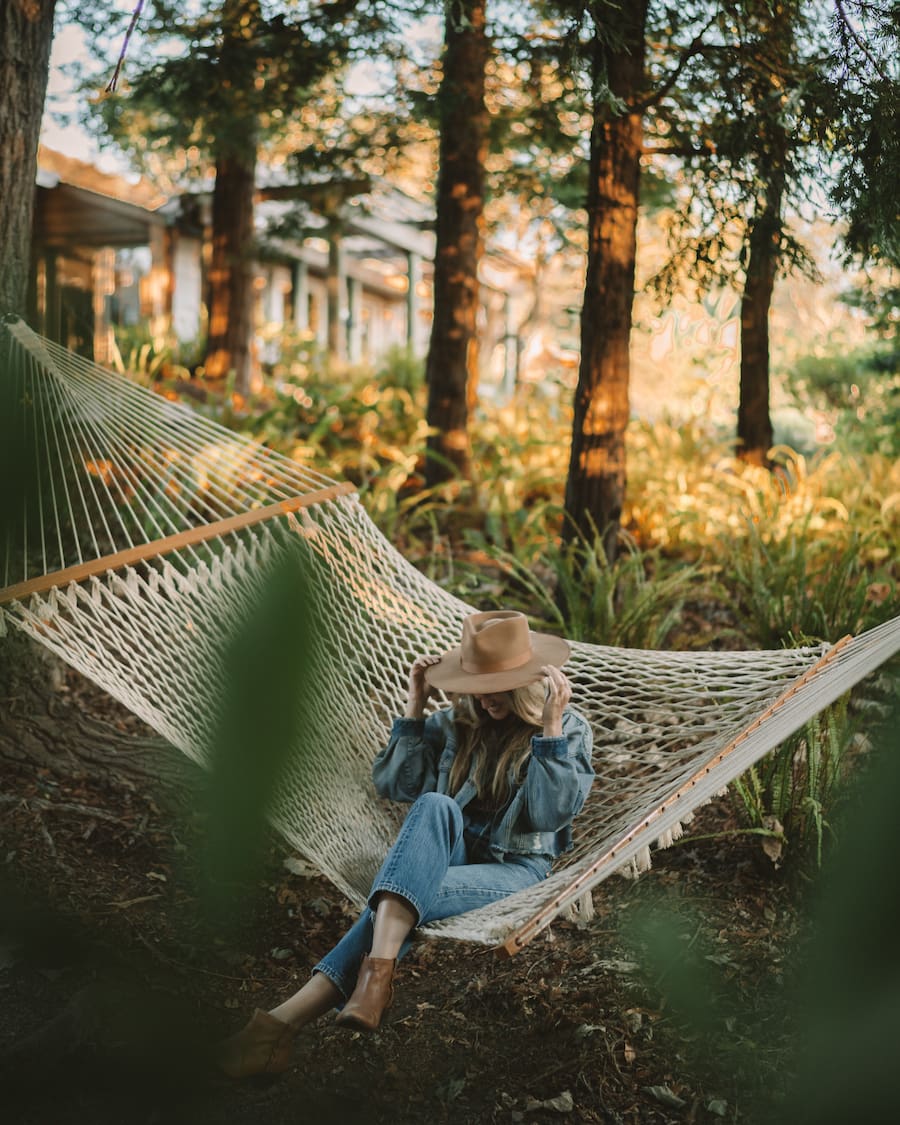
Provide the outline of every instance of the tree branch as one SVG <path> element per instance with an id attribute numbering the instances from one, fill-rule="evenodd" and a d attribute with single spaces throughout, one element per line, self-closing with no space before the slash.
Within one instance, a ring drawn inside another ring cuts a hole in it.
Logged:
<path id="1" fill-rule="evenodd" d="M 654 91 L 653 95 L 639 102 L 634 108 L 634 112 L 644 113 L 650 106 L 659 103 L 673 87 L 690 60 L 697 55 L 704 53 L 712 46 L 704 42 L 704 37 L 715 22 L 717 14 L 713 14 L 680 57 L 676 65 L 665 82 Z M 722 44 L 717 44 L 715 49 L 722 49 Z"/>
<path id="2" fill-rule="evenodd" d="M 133 12 L 113 75 L 105 90 L 108 95 L 115 92 L 122 65 L 123 65 L 131 37 L 144 6 L 145 0 L 138 0 L 137 4 Z"/>
<path id="3" fill-rule="evenodd" d="M 863 40 L 853 26 L 845 10 L 843 0 L 835 0 L 835 6 L 844 29 L 882 80 L 888 83 L 892 82 L 891 76 L 882 68 L 880 60 L 874 57 Z"/>

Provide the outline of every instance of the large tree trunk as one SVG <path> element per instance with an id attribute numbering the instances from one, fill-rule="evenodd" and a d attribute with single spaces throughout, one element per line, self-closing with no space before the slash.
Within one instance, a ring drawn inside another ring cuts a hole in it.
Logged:
<path id="1" fill-rule="evenodd" d="M 246 395 L 250 387 L 253 320 L 253 267 L 255 252 L 254 211 L 255 181 L 258 151 L 258 123 L 249 93 L 258 79 L 253 54 L 247 50 L 247 40 L 253 36 L 260 20 L 261 0 L 224 0 L 221 14 L 223 34 L 217 62 L 223 84 L 229 88 L 228 113 L 214 119 L 216 174 L 212 206 L 212 251 L 207 282 L 208 335 L 204 365 L 207 376 L 220 379 L 234 371 L 236 392 Z"/>
<path id="2" fill-rule="evenodd" d="M 483 166 L 486 140 L 485 73 L 488 51 L 485 22 L 485 0 L 464 0 L 447 6 L 442 82 L 439 98 L 440 130 L 440 167 L 437 200 L 437 234 L 434 273 L 434 314 L 426 368 L 428 387 L 427 422 L 436 431 L 429 437 L 426 482 L 431 485 L 458 474 L 466 479 L 470 474 L 470 445 L 468 421 L 477 388 L 477 313 L 479 302 L 478 268 L 483 246 Z"/>
<path id="3" fill-rule="evenodd" d="M 99 772 L 109 784 L 163 786 L 174 792 L 188 793 L 198 770 L 189 761 L 93 685 L 76 677 L 78 691 L 74 694 L 66 682 L 66 668 L 56 657 L 14 629 L 0 639 L 0 775 L 20 769 L 42 771 L 42 776 L 73 779 Z M 92 716 L 99 702 L 109 721 Z M 4 799 L 11 796 L 0 788 L 0 816 Z"/>
<path id="4" fill-rule="evenodd" d="M 581 361 L 575 397 L 572 442 L 565 498 L 566 520 L 564 539 L 569 542 L 600 530 L 609 560 L 614 558 L 626 484 L 625 439 L 629 415 L 629 350 L 632 313 L 643 123 L 639 108 L 617 112 L 603 99 L 596 100 L 591 140 L 588 210 L 589 241 L 586 280 L 581 322 Z M 612 96 L 633 107 L 643 90 L 647 0 L 633 0 L 619 9 L 615 48 L 606 43 L 603 28 L 597 28 L 594 52 L 594 85 L 597 92 L 605 77 Z"/>
<path id="5" fill-rule="evenodd" d="M 209 321 L 205 372 L 209 378 L 221 378 L 235 371 L 235 390 L 246 396 L 250 385 L 253 318 L 254 204 L 256 153 L 251 150 L 221 155 L 217 162 L 212 211 L 212 252 L 208 280 L 208 313 Z"/>
<path id="6" fill-rule="evenodd" d="M 47 83 L 56 0 L 5 0 L 0 6 L 0 315 L 23 312 L 28 274 L 35 189 L 37 151 Z"/>
<path id="7" fill-rule="evenodd" d="M 756 125 L 759 141 L 757 160 L 757 201 L 748 236 L 748 260 L 741 309 L 741 355 L 736 454 L 751 464 L 766 465 L 774 434 L 769 411 L 769 317 L 775 281 L 781 258 L 783 239 L 782 209 L 788 172 L 789 139 L 782 118 L 783 91 L 790 86 L 795 31 L 796 5 L 789 3 L 771 6 L 762 4 L 758 11 L 758 36 L 764 47 L 756 56 L 754 101 L 758 107 Z"/>
<path id="8" fill-rule="evenodd" d="M 737 455 L 750 463 L 765 465 L 774 435 L 769 411 L 769 315 L 779 258 L 780 224 L 775 215 L 767 212 L 754 225 L 749 236 L 749 259 L 741 306 L 741 349 L 739 401 L 737 431 Z"/>

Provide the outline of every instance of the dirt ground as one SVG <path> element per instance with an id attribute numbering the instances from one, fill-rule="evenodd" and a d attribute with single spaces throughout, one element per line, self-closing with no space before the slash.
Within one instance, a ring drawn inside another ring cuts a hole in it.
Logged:
<path id="1" fill-rule="evenodd" d="M 44 766 L 4 761 L 0 793 L 0 888 L 5 906 L 0 923 L 0 1118 L 9 1125 L 151 1125 L 328 1122 L 529 1122 L 771 1122 L 791 1071 L 795 1037 L 783 994 L 805 940 L 800 892 L 772 864 L 752 837 L 728 834 L 736 825 L 726 800 L 700 811 L 690 838 L 655 856 L 652 870 L 634 882 L 614 877 L 594 892 L 595 917 L 581 926 L 560 921 L 511 961 L 477 945 L 419 941 L 400 968 L 395 1002 L 381 1030 L 371 1035 L 340 1030 L 327 1018 L 299 1035 L 293 1069 L 276 1079 L 234 1083 L 218 1077 L 209 1060 L 210 1045 L 243 1023 L 255 1006 L 268 1007 L 295 989 L 352 918 L 344 900 L 326 881 L 289 870 L 290 851 L 273 836 L 253 887 L 234 887 L 230 915 L 217 927 L 203 921 L 198 910 L 196 860 L 202 849 L 203 825 L 186 793 L 183 800 L 91 770 L 63 776 Z M 77 684 L 83 707 L 109 708 L 88 685 Z"/>

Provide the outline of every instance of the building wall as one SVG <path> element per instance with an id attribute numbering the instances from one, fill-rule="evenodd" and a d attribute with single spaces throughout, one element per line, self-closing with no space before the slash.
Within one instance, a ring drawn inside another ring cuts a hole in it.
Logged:
<path id="1" fill-rule="evenodd" d="M 203 321 L 203 309 L 202 248 L 200 239 L 181 236 L 175 242 L 172 265 L 173 275 L 172 328 L 178 340 L 185 343 L 195 340 L 201 333 Z"/>

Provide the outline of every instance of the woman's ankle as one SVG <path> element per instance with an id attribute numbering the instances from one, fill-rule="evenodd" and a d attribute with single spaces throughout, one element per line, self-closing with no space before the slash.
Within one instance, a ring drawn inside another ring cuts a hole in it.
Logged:
<path id="1" fill-rule="evenodd" d="M 271 1009 L 268 1014 L 291 1027 L 295 1031 L 313 1021 L 344 1001 L 344 996 L 338 987 L 324 973 L 316 972 L 300 990 L 281 1004 Z"/>

